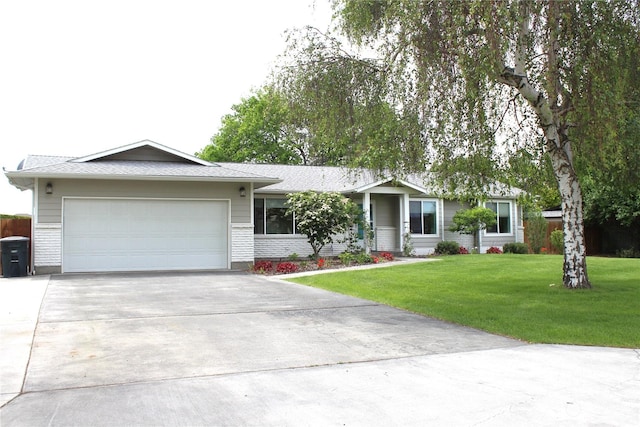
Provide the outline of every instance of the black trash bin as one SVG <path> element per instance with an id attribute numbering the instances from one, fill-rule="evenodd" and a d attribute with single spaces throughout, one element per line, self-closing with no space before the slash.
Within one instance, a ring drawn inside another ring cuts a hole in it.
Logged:
<path id="1" fill-rule="evenodd" d="M 5 278 L 26 276 L 27 273 L 29 242 L 29 238 L 25 237 L 14 236 L 0 239 L 0 247 L 2 266 L 3 275 Z"/>

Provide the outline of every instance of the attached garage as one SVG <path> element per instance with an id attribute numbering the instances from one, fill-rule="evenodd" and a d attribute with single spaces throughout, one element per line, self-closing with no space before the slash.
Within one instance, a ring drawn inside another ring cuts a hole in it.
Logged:
<path id="1" fill-rule="evenodd" d="M 229 248 L 230 201 L 226 200 L 174 199 L 83 198 L 63 198 L 62 246 L 62 272 L 98 272 L 209 269 L 230 269 Z"/>

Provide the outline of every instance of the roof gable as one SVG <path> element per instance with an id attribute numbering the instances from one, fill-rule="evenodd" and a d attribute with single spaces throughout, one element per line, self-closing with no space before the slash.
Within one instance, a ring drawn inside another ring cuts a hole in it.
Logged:
<path id="1" fill-rule="evenodd" d="M 171 148 L 149 140 L 145 140 L 123 146 L 71 160 L 71 162 L 80 163 L 102 161 L 143 161 L 166 162 L 196 164 L 207 166 L 216 166 L 214 164 Z"/>

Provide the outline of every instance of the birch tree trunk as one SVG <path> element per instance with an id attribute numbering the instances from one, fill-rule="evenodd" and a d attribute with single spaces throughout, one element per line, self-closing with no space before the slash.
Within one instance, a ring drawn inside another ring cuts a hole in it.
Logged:
<path id="1" fill-rule="evenodd" d="M 515 68 L 505 67 L 498 81 L 515 88 L 528 102 L 536 114 L 545 138 L 545 149 L 551 160 L 553 170 L 561 197 L 564 243 L 563 284 L 568 288 L 592 288 L 587 273 L 583 213 L 583 200 L 581 188 L 574 167 L 570 140 L 565 126 L 560 122 L 557 105 L 562 90 L 558 77 L 556 50 L 557 46 L 558 4 L 553 1 L 549 1 L 549 35 L 547 56 L 548 62 L 547 78 L 552 102 L 539 90 L 530 83 L 526 73 L 527 41 L 529 34 L 529 2 L 524 0 L 520 3 L 521 11 L 521 22 L 515 59 Z M 568 103 L 569 99 L 566 95 L 563 103 Z M 566 105 L 559 108 L 565 109 Z"/>

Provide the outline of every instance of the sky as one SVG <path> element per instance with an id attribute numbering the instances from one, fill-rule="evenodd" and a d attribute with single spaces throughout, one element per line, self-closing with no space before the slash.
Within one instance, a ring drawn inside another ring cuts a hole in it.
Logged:
<path id="1" fill-rule="evenodd" d="M 219 127 L 221 118 L 231 112 L 230 107 L 264 84 L 278 56 L 285 50 L 285 30 L 311 25 L 326 30 L 330 22 L 331 12 L 328 0 L 180 0 L 38 1 L 0 1 L 0 166 L 12 171 L 29 154 L 84 156 L 146 139 L 192 154 L 206 146 Z M 10 185 L 5 175 L 0 175 L 0 214 L 31 213 L 31 191 L 21 191 Z"/>

